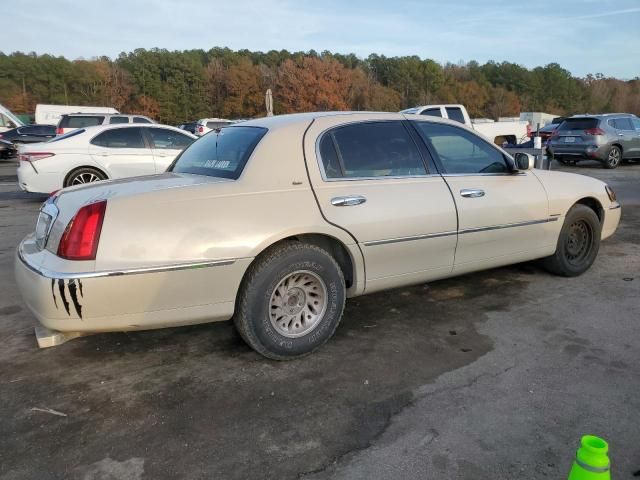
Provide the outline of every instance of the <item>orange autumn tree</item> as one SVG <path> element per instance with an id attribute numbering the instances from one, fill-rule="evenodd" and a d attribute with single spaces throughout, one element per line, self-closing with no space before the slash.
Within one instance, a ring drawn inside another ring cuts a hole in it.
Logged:
<path id="1" fill-rule="evenodd" d="M 350 86 L 350 77 L 346 68 L 341 63 L 331 58 L 304 57 L 295 59 L 288 59 L 283 62 L 278 69 L 274 102 L 276 113 L 282 113 L 316 111 L 345 110 L 349 109 L 348 98 Z"/>

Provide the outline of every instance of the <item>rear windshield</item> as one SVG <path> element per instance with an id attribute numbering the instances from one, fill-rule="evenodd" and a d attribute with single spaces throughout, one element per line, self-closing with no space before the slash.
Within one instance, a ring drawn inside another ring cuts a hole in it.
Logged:
<path id="1" fill-rule="evenodd" d="M 63 116 L 58 127 L 63 128 L 82 128 L 92 126 L 102 125 L 105 117 L 103 116 Z"/>
<path id="2" fill-rule="evenodd" d="M 585 130 L 595 128 L 598 126 L 598 119 L 594 118 L 577 118 L 573 119 L 567 119 L 559 126 L 559 131 L 578 130 Z"/>
<path id="3" fill-rule="evenodd" d="M 64 139 L 69 138 L 82 133 L 86 131 L 83 129 L 78 129 L 60 136 L 58 136 L 48 141 L 48 143 L 59 141 Z"/>
<path id="4" fill-rule="evenodd" d="M 206 123 L 207 128 L 214 129 L 220 128 L 226 126 L 227 126 L 231 123 L 229 122 L 221 122 L 211 121 Z"/>
<path id="5" fill-rule="evenodd" d="M 258 127 L 227 127 L 219 130 L 215 130 L 197 140 L 184 150 L 169 170 L 178 173 L 187 173 L 234 179 L 239 177 L 248 159 L 263 136 L 267 133 L 267 129 Z"/>

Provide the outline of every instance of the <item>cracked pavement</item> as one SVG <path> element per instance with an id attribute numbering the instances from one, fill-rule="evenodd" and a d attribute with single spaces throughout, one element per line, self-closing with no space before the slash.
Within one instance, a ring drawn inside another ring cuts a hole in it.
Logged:
<path id="1" fill-rule="evenodd" d="M 637 345 L 640 334 L 640 164 L 607 171 L 590 164 L 565 169 L 601 178 L 614 186 L 623 205 L 623 221 L 616 235 L 602 244 L 599 258 L 590 272 L 576 279 L 557 278 L 528 263 L 348 300 L 344 319 L 334 337 L 320 352 L 296 362 L 269 362 L 245 347 L 229 322 L 147 332 L 103 334 L 77 339 L 54 349 L 38 350 L 33 335 L 33 319 L 18 298 L 12 271 L 14 247 L 34 226 L 40 200 L 20 192 L 8 181 L 0 184 L 0 276 L 4 281 L 0 296 L 0 332 L 5 342 L 0 352 L 0 479 L 60 479 L 269 478 L 288 479 L 559 478 L 566 477 L 581 434 L 598 434 L 609 440 L 614 478 L 630 478 L 640 467 L 640 432 L 636 419 L 640 406 L 640 350 Z M 15 166 L 0 163 L 0 178 L 9 180 Z M 33 407 L 65 414 L 51 414 Z"/>

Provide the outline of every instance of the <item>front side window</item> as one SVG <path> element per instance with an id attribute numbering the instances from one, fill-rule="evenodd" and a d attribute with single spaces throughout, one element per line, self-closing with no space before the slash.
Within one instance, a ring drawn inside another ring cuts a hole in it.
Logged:
<path id="1" fill-rule="evenodd" d="M 148 128 L 147 131 L 151 140 L 152 148 L 159 149 L 176 149 L 181 150 L 193 142 L 192 138 L 188 136 L 172 130 L 161 128 Z"/>
<path id="2" fill-rule="evenodd" d="M 640 130 L 640 119 L 636 118 L 632 118 L 632 123 L 635 129 L 636 130 Z"/>
<path id="3" fill-rule="evenodd" d="M 319 146 L 325 172 L 326 178 L 357 178 L 425 175 L 427 172 L 422 158 L 414 142 L 401 121 L 392 122 L 369 122 L 339 127 L 324 134 Z"/>
<path id="4" fill-rule="evenodd" d="M 448 118 L 450 119 L 464 124 L 465 122 L 464 116 L 461 109 L 458 107 L 445 107 L 446 110 Z"/>
<path id="5" fill-rule="evenodd" d="M 267 132 L 267 129 L 259 127 L 228 127 L 210 133 L 193 143 L 183 151 L 168 171 L 234 179 L 239 178 L 249 158 L 260 141 Z"/>
<path id="6" fill-rule="evenodd" d="M 503 154 L 493 146 L 476 135 L 463 129 L 448 125 L 426 122 L 414 122 L 414 124 L 425 141 L 437 154 L 446 172 L 450 174 L 506 173 L 510 170 Z"/>
<path id="7" fill-rule="evenodd" d="M 92 144 L 107 148 L 146 148 L 142 136 L 141 128 L 116 128 L 104 132 L 95 137 L 91 142 Z"/>
<path id="8" fill-rule="evenodd" d="M 116 117 L 111 117 L 109 121 L 110 124 L 120 124 L 129 123 L 129 121 L 128 117 L 124 116 L 114 116 Z"/>

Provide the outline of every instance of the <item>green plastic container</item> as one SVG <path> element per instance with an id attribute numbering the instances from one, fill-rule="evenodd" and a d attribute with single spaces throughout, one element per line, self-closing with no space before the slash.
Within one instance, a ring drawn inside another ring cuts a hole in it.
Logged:
<path id="1" fill-rule="evenodd" d="M 570 480 L 610 480 L 610 462 L 608 456 L 608 443 L 604 440 L 598 437 L 591 435 L 586 435 L 582 437 L 580 446 L 577 451 L 575 459 L 568 478 Z"/>

